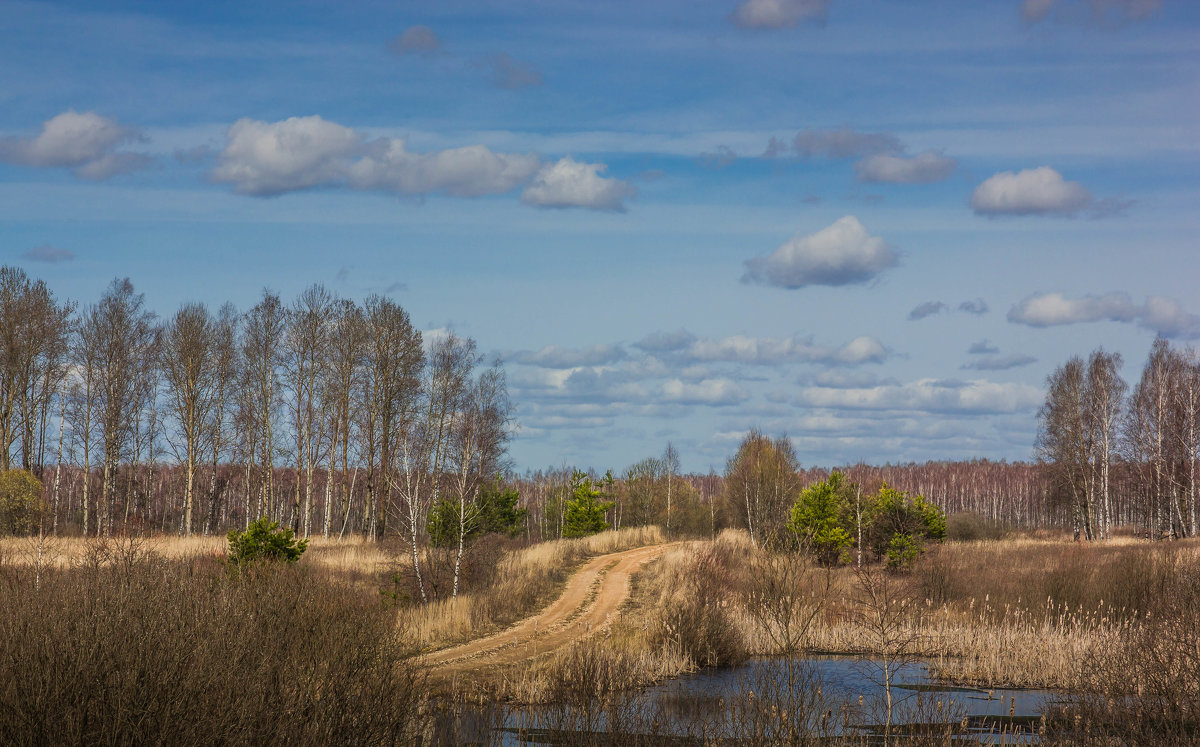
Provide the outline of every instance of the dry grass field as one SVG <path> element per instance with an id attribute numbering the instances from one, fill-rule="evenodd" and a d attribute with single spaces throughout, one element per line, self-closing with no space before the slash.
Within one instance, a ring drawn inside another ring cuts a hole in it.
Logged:
<path id="1" fill-rule="evenodd" d="M 1151 543 L 1127 538 L 1089 545 L 1054 536 L 949 543 L 931 548 L 909 574 L 822 567 L 797 554 L 768 552 L 754 547 L 743 532 L 725 530 L 717 539 L 666 543 L 658 528 L 643 528 L 496 551 L 485 579 L 455 597 L 419 605 L 385 592 L 406 570 L 407 558 L 401 547 L 315 538 L 295 568 L 237 578 L 219 560 L 226 550 L 225 538 L 78 539 L 7 539 L 0 541 L 0 580 L 9 602 L 0 618 L 0 658 L 11 671 L 40 672 L 42 700 L 26 702 L 30 690 L 10 690 L 4 698 L 49 717 L 64 708 L 83 737 L 93 713 L 54 699 L 86 683 L 64 673 L 73 670 L 137 697 L 138 683 L 120 680 L 119 672 L 149 649 L 205 652 L 154 659 L 162 670 L 142 672 L 199 698 L 173 668 L 200 666 L 211 687 L 229 677 L 253 691 L 255 673 L 221 671 L 220 661 L 252 645 L 303 668 L 331 652 L 377 685 L 402 672 L 406 682 L 451 681 L 453 699 L 531 703 L 585 703 L 708 666 L 735 664 L 749 657 L 795 656 L 818 652 L 925 658 L 939 679 L 978 686 L 1051 688 L 1079 694 L 1075 704 L 1110 733 L 1122 733 L 1126 724 L 1194 725 L 1200 705 L 1200 542 Z M 519 645 L 533 614 L 569 597 L 559 616 L 546 617 L 544 646 L 513 656 L 456 656 L 481 638 Z M 381 724 L 362 714 L 327 721 L 338 734 L 373 733 Z M 354 628 L 370 633 L 353 651 L 330 639 Z M 409 714 L 433 690 L 407 690 L 397 706 Z M 365 665 L 384 651 L 393 675 Z M 618 586 L 604 592 L 605 573 L 621 568 Z M 244 641 L 237 630 L 249 620 L 264 621 Z M 453 679 L 438 678 L 446 659 L 456 660 Z M 307 687 L 330 687 L 315 669 Z M 284 648 L 253 638 L 287 636 Z M 1180 731 L 1138 732 L 1147 740 Z M 260 691 L 263 699 L 283 697 L 276 691 Z M 231 734 L 250 725 L 224 724 Z M 628 554 L 629 567 L 614 564 Z"/>

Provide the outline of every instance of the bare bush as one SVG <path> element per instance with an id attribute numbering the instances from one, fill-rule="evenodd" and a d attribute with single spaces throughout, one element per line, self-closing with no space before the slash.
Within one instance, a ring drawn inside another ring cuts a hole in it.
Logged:
<path id="1" fill-rule="evenodd" d="M 660 607 L 650 638 L 651 646 L 670 646 L 689 658 L 696 666 L 706 667 L 734 664 L 746 659 L 746 648 L 740 632 L 731 616 L 729 579 L 734 550 L 726 544 L 712 542 L 696 553 L 688 564 L 665 587 L 669 596 Z"/>
<path id="2" fill-rule="evenodd" d="M 145 551 L 135 540 L 95 545 L 74 568 L 45 570 L 38 589 L 29 570 L 4 576 L 6 604 L 0 609 L 0 671 L 21 674 L 0 679 L 0 730 L 9 744 L 97 744 L 120 743 L 187 744 L 335 743 L 386 744 L 404 741 L 413 730 L 423 686 L 395 634 L 392 617 L 369 598 L 306 568 L 253 568 L 234 577 L 215 556 L 169 560 Z"/>

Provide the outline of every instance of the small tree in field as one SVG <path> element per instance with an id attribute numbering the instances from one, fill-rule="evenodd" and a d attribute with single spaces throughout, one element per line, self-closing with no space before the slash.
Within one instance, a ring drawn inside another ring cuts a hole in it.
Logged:
<path id="1" fill-rule="evenodd" d="M 827 480 L 811 486 L 802 491 L 791 511 L 791 517 L 786 527 L 805 549 L 824 565 L 834 565 L 842 561 L 844 556 L 853 543 L 854 517 L 851 510 L 851 504 L 856 486 L 846 481 L 843 474 L 834 471 Z"/>
<path id="2" fill-rule="evenodd" d="M 571 489 L 572 498 L 566 503 L 563 537 L 574 538 L 588 536 L 608 529 L 609 525 L 605 518 L 605 513 L 613 507 L 614 503 L 600 500 L 601 492 L 584 473 L 577 471 L 573 477 Z"/>
<path id="3" fill-rule="evenodd" d="M 272 522 L 265 516 L 253 522 L 244 532 L 232 531 L 228 534 L 229 550 L 228 561 L 240 567 L 259 560 L 283 561 L 289 563 L 296 562 L 307 548 L 308 540 L 296 540 L 291 529 L 279 529 L 277 522 Z"/>
<path id="4" fill-rule="evenodd" d="M 42 498 L 42 484 L 29 470 L 19 469 L 11 469 L 0 473 L 0 533 L 26 534 L 37 529 L 44 509 Z"/>
<path id="5" fill-rule="evenodd" d="M 943 511 L 920 495 L 910 496 L 903 492 L 890 488 L 885 483 L 874 497 L 869 508 L 867 524 L 868 543 L 876 556 L 885 560 L 889 568 L 900 569 L 909 567 L 923 551 L 926 541 L 942 542 L 946 536 L 946 518 Z"/>

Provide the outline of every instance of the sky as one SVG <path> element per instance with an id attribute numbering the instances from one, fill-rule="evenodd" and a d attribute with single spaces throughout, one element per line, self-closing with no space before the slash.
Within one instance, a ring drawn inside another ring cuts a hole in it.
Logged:
<path id="1" fill-rule="evenodd" d="M 803 465 L 1031 458 L 1046 376 L 1069 357 L 1101 347 L 1124 355 L 1124 376 L 1135 382 L 1156 334 L 1184 347 L 1200 340 L 1200 3 L 1182 0 L 745 0 L 389 2 L 0 2 L 0 262 L 21 267 L 63 297 L 94 304 L 113 277 L 127 277 L 163 318 L 189 300 L 249 309 L 267 287 L 288 299 L 316 281 L 347 298 L 389 295 L 431 336 L 450 328 L 505 365 L 517 423 L 509 452 L 518 471 L 564 465 L 620 470 L 675 443 L 685 471 L 721 470 L 749 429 L 790 438 Z"/>

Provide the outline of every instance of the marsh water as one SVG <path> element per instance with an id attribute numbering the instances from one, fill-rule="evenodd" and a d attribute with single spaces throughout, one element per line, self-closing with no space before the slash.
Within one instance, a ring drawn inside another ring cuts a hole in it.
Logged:
<path id="1" fill-rule="evenodd" d="M 1052 691 L 1019 689 L 984 689 L 950 686 L 931 680 L 925 661 L 907 662 L 892 671 L 892 716 L 889 725 L 881 661 L 855 656 L 814 656 L 798 660 L 756 659 L 736 667 L 707 670 L 633 693 L 608 699 L 603 703 L 588 699 L 554 706 L 458 708 L 443 720 L 433 741 L 485 744 L 570 744 L 591 740 L 597 743 L 688 743 L 717 741 L 731 744 L 810 740 L 839 742 L 850 736 L 868 743 L 881 742 L 885 731 L 892 735 L 954 731 L 955 738 L 970 743 L 1037 744 L 1042 712 L 1063 695 Z"/>

